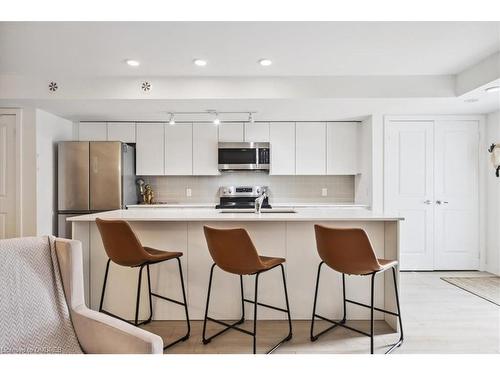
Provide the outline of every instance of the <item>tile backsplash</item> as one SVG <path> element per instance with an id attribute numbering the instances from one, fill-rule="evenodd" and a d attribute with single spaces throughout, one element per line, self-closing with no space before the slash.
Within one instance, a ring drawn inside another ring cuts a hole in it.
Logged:
<path id="1" fill-rule="evenodd" d="M 257 172 L 233 172 L 223 174 L 219 176 L 143 176 L 145 182 L 151 184 L 155 194 L 155 202 L 178 203 L 218 203 L 218 187 L 228 185 L 262 185 L 269 186 L 270 192 L 270 203 L 354 203 L 354 176 L 274 176 Z M 322 188 L 327 188 L 327 196 L 322 196 Z M 191 196 L 187 197 L 186 190 L 191 188 Z"/>

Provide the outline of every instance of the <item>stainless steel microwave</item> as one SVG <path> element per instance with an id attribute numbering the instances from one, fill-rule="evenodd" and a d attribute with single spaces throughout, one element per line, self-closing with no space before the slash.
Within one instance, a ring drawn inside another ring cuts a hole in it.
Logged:
<path id="1" fill-rule="evenodd" d="M 270 162 L 270 146 L 269 142 L 219 142 L 218 147 L 218 170 L 223 171 L 252 170 L 269 170 Z"/>

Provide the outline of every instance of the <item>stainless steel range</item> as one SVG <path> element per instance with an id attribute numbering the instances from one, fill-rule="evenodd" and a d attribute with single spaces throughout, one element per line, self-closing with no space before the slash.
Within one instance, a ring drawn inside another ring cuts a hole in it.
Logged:
<path id="1" fill-rule="evenodd" d="M 219 188 L 219 195 L 220 201 L 216 208 L 219 209 L 254 209 L 256 206 L 256 200 L 259 208 L 272 208 L 268 201 L 269 188 L 266 186 L 223 186 Z"/>

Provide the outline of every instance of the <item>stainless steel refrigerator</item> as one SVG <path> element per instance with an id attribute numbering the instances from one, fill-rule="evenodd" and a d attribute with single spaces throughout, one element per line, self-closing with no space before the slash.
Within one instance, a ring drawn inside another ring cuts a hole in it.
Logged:
<path id="1" fill-rule="evenodd" d="M 68 217 L 123 208 L 128 204 L 137 203 L 135 180 L 135 147 L 119 142 L 98 141 L 94 142 L 69 141 L 58 143 L 58 237 L 71 238 L 71 224 L 66 221 Z"/>

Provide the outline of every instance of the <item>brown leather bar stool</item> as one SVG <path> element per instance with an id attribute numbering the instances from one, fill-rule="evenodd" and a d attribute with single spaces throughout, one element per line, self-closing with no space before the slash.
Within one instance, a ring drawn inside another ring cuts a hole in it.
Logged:
<path id="1" fill-rule="evenodd" d="M 400 338 L 395 344 L 391 345 L 386 355 L 402 344 L 403 340 L 403 330 L 395 270 L 398 264 L 396 260 L 377 259 L 374 250 L 366 233 L 363 229 L 355 228 L 350 229 L 330 228 L 319 225 L 315 225 L 316 242 L 319 255 L 322 260 L 318 266 L 310 335 L 311 341 L 316 341 L 318 337 L 336 327 L 340 326 L 370 337 L 370 344 L 371 354 L 374 354 L 374 336 L 373 332 L 374 322 L 374 310 L 398 317 L 400 330 Z M 320 277 L 321 268 L 325 263 L 331 268 L 338 272 L 342 273 L 343 295 L 343 317 L 341 321 L 335 321 L 316 314 L 316 306 Z M 374 307 L 374 283 L 376 274 L 384 272 L 392 268 L 397 309 L 397 313 Z M 371 304 L 369 305 L 346 299 L 345 286 L 345 274 L 352 275 L 371 276 Z M 370 334 L 345 325 L 346 319 L 346 302 L 369 308 L 371 312 Z M 330 327 L 314 336 L 314 327 L 315 317 L 333 323 Z"/>
<path id="2" fill-rule="evenodd" d="M 214 338 L 231 329 L 247 334 L 253 337 L 253 353 L 256 354 L 257 322 L 257 305 L 286 313 L 288 318 L 289 334 L 266 353 L 269 354 L 275 350 L 283 343 L 292 338 L 292 327 L 285 275 L 283 264 L 286 259 L 273 257 L 259 256 L 255 247 L 245 229 L 240 228 L 236 229 L 217 229 L 204 226 L 204 231 L 209 251 L 213 259 L 214 263 L 211 268 L 209 282 L 203 329 L 203 344 L 207 344 Z M 241 319 L 236 322 L 231 324 L 209 317 L 208 313 L 213 272 L 216 265 L 224 271 L 241 276 L 240 277 L 241 301 L 242 305 L 242 314 Z M 264 272 L 271 270 L 280 266 L 282 275 L 286 305 L 286 309 L 281 308 L 258 302 L 258 285 L 259 275 Z M 255 288 L 254 301 L 244 298 L 243 283 L 243 275 L 255 275 Z M 250 303 L 254 305 L 254 311 L 253 332 L 237 327 L 245 321 L 245 302 Z M 206 339 L 206 326 L 208 320 L 219 324 L 226 327 L 226 328 Z"/>
<path id="3" fill-rule="evenodd" d="M 183 337 L 163 347 L 166 349 L 180 342 L 188 339 L 190 334 L 190 324 L 185 291 L 182 268 L 180 258 L 184 253 L 178 252 L 163 251 L 148 247 L 143 247 L 127 221 L 119 220 L 103 220 L 96 217 L 96 223 L 101 235 L 105 250 L 109 258 L 107 262 L 100 302 L 99 311 L 126 322 L 130 322 L 103 309 L 103 305 L 108 274 L 111 261 L 121 266 L 130 267 L 134 268 L 139 266 L 139 271 L 135 315 L 134 325 L 137 326 L 151 322 L 153 313 L 152 304 L 152 296 L 183 306 L 185 311 L 187 326 L 187 332 Z M 151 292 L 150 270 L 149 266 L 161 262 L 170 260 L 175 258 L 178 263 L 183 298 L 183 302 L 179 301 Z M 146 266 L 149 295 L 149 304 L 150 314 L 147 320 L 139 322 L 138 317 L 140 301 L 142 273 L 144 267 Z"/>

